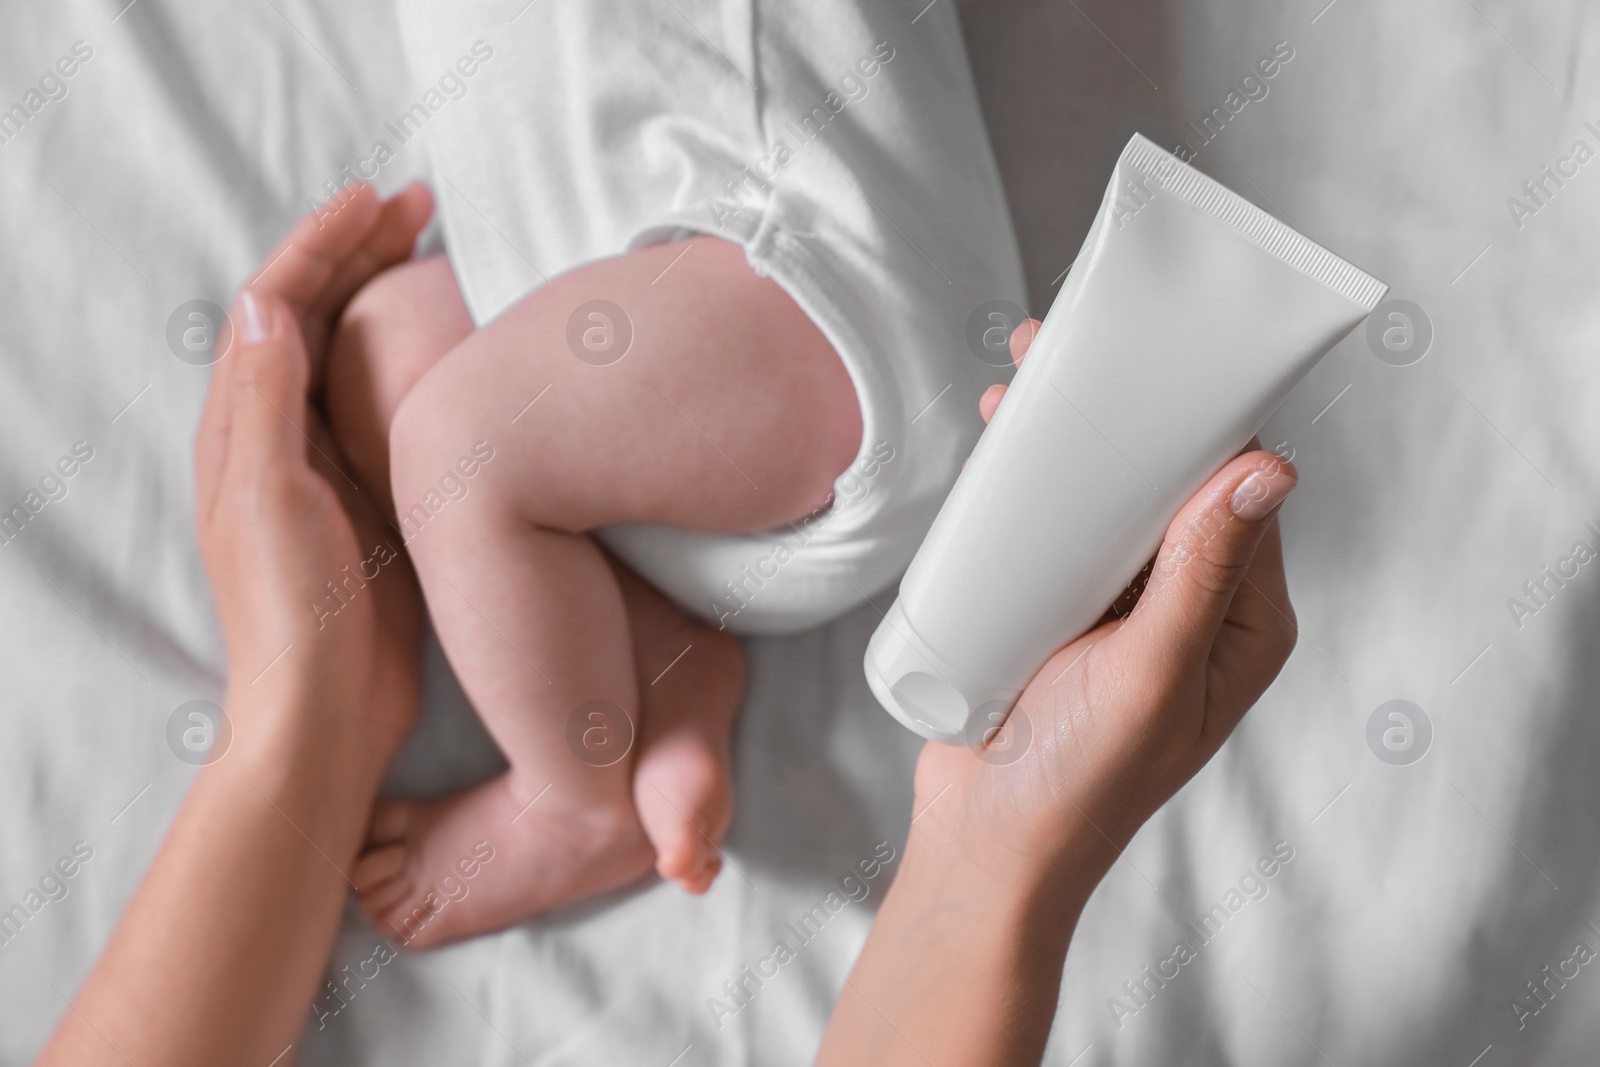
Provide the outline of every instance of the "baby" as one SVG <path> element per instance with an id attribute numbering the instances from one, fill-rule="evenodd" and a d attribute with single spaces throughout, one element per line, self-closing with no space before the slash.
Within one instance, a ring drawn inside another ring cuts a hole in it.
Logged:
<path id="1" fill-rule="evenodd" d="M 345 452 L 374 493 L 386 483 L 440 641 L 466 692 L 511 764 L 505 775 L 460 795 L 429 803 L 386 802 L 374 816 L 370 850 L 353 874 L 364 909 L 416 945 L 499 926 L 555 905 L 632 881 L 651 867 L 691 892 L 705 891 L 720 868 L 717 846 L 731 816 L 728 739 L 744 680 L 742 652 L 730 634 L 685 614 L 598 545 L 588 532 L 624 520 L 647 520 L 697 530 L 751 531 L 795 520 L 820 507 L 860 449 L 861 417 L 849 376 L 828 342 L 774 282 L 754 275 L 736 244 L 698 237 L 596 262 L 556 279 L 476 333 L 443 257 L 414 261 L 382 275 L 356 296 L 344 315 L 329 360 L 329 406 Z M 635 336 L 624 358 L 605 366 L 577 359 L 565 341 L 570 309 L 595 297 L 627 309 Z M 489 841 L 495 856 L 469 894 L 432 920 L 414 913 L 479 839 Z M 456 485 L 471 485 L 468 494 L 444 507 Z"/>
<path id="2" fill-rule="evenodd" d="M 406 0 L 401 13 L 415 70 L 446 73 L 412 113 L 425 121 L 448 257 L 420 258 L 376 277 L 346 308 L 328 360 L 326 405 L 342 447 L 371 494 L 385 502 L 414 563 L 443 651 L 510 766 L 502 776 L 444 800 L 380 804 L 357 870 L 361 906 L 392 934 L 417 947 L 469 935 L 635 880 L 651 869 L 694 894 L 712 885 L 731 814 L 730 735 L 746 674 L 735 632 L 795 632 L 855 609 L 903 571 L 981 428 L 975 399 L 1010 360 L 969 342 L 1024 296 L 1015 244 L 950 4 L 912 22 L 881 5 L 764 3 L 680 2 L 646 14 L 636 0 L 543 4 L 490 43 L 476 7 Z M 394 206 L 420 229 L 433 204 L 419 187 Z M 856 651 L 837 670 L 859 674 Z"/>

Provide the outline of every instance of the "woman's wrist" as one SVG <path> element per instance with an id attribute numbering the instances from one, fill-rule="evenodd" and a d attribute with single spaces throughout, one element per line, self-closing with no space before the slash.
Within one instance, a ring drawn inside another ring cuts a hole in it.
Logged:
<path id="1" fill-rule="evenodd" d="M 1070 831 L 1031 850 L 997 842 L 993 829 L 966 817 L 969 781 L 953 783 L 930 804 L 924 799 L 909 833 L 900 869 L 881 907 L 867 945 L 835 1009 L 818 1064 L 924 1065 L 929 1062 L 1007 1065 L 1039 1062 L 1055 1009 L 1064 959 L 1080 912 L 1116 852 L 1102 839 Z"/>
<path id="2" fill-rule="evenodd" d="M 244 783 L 276 807 L 321 848 L 358 846 L 393 749 L 392 740 L 374 737 L 365 717 L 347 703 L 349 696 L 288 673 L 273 684 L 231 686 L 225 709 L 233 732 L 228 753 L 207 768 L 209 774 Z"/>
<path id="3" fill-rule="evenodd" d="M 1073 799 L 1063 791 L 1032 778 L 1032 772 L 1019 763 L 989 764 L 974 753 L 930 744 L 918 766 L 914 812 L 906 851 L 926 854 L 929 863 L 979 885 L 992 882 L 994 891 L 1060 899 L 1064 896 L 1082 897 L 1081 904 L 1117 858 L 1118 847 L 1086 813 L 1088 798 Z M 1031 811 L 1019 809 L 1012 798 L 1032 794 Z"/>
<path id="4" fill-rule="evenodd" d="M 1081 819 L 1076 827 L 1061 827 L 1053 840 L 1032 842 L 1033 847 L 1021 848 L 993 832 L 995 828 L 960 818 L 960 812 L 941 819 L 928 810 L 911 827 L 897 884 L 903 881 L 946 902 L 958 901 L 965 907 L 1047 916 L 1048 924 L 1061 927 L 1068 938 L 1082 906 L 1116 858 L 1115 848 Z"/>

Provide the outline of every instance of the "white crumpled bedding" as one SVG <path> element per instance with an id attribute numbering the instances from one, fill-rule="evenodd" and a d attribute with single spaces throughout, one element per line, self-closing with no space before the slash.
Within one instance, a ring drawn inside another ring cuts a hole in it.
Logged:
<path id="1" fill-rule="evenodd" d="M 1576 141 L 1600 151 L 1600 35 L 1591 6 L 1570 0 L 1298 4 L 1214 0 L 1151 16 L 1117 4 L 969 3 L 962 9 L 1039 313 L 1075 252 L 1112 156 L 1133 127 L 1198 148 L 1197 164 L 1382 278 L 1432 322 L 1431 350 L 1410 367 L 1382 363 L 1361 333 L 1345 341 L 1289 399 L 1262 438 L 1293 450 L 1304 484 L 1284 512 L 1291 582 L 1304 636 L 1283 675 L 1214 763 L 1140 834 L 1089 906 L 1069 960 L 1048 1063 L 1505 1064 L 1579 1062 L 1594 1046 L 1600 974 L 1574 946 L 1600 951 L 1600 777 L 1596 777 L 1600 567 L 1574 545 L 1598 548 L 1600 161 L 1576 162 Z M 223 8 L 164 0 L 79 1 L 0 11 L 0 109 L 39 89 L 39 111 L 0 141 L 0 509 L 40 505 L 0 549 L 0 910 L 19 903 L 28 917 L 0 930 L 0 1061 L 23 1062 L 39 1047 L 115 923 L 193 773 L 166 745 L 167 717 L 185 700 L 221 698 L 221 641 L 194 546 L 189 445 L 208 376 L 168 349 L 167 320 L 187 300 L 226 298 L 329 178 L 369 157 L 387 122 L 421 92 L 401 64 L 394 16 L 383 2 L 279 0 Z M 752 680 L 738 742 L 740 798 L 728 871 L 705 899 L 656 885 L 573 907 L 503 934 L 426 955 L 402 954 L 305 1037 L 302 1063 L 675 1064 L 806 1063 L 889 875 L 881 875 L 719 1030 L 706 1001 L 865 858 L 904 840 L 915 742 L 871 701 L 858 662 L 877 615 L 866 607 L 832 626 L 794 638 L 751 640 Z M 433 652 L 427 715 L 395 778 L 409 790 L 442 790 L 484 774 L 498 759 Z M 372 958 L 378 935 L 352 912 L 331 970 Z M 1369 744 L 1369 719 L 1392 699 L 1413 703 L 1411 748 L 1386 717 Z M 383 190 L 425 173 L 420 145 L 381 166 Z M 1294 53 L 1260 89 L 1240 81 L 1282 41 Z M 1184 128 L 1219 109 L 1209 144 Z M 504 32 L 538 32 L 536 6 Z"/>

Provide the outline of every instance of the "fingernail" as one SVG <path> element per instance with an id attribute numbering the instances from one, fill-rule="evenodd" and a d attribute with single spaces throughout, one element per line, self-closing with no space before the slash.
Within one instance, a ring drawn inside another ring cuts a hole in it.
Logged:
<path id="1" fill-rule="evenodd" d="M 246 289 L 241 295 L 241 306 L 243 318 L 243 338 L 246 343 L 257 343 L 265 339 L 269 333 L 269 314 L 250 290 Z"/>
<path id="2" fill-rule="evenodd" d="M 1283 502 L 1297 484 L 1297 480 L 1283 464 L 1273 464 L 1270 468 L 1253 472 L 1238 486 L 1230 498 L 1228 505 L 1231 512 L 1239 518 L 1248 521 L 1258 521 L 1266 517 Z"/>

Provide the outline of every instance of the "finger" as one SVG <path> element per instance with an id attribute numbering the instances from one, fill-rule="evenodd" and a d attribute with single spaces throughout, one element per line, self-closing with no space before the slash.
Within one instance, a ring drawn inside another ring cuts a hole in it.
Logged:
<path id="1" fill-rule="evenodd" d="M 1129 639 L 1151 642 L 1178 663 L 1204 663 L 1276 510 L 1296 484 L 1298 476 L 1292 465 L 1271 453 L 1253 452 L 1230 461 L 1195 494 L 1170 524 L 1150 580 L 1124 630 Z"/>
<path id="2" fill-rule="evenodd" d="M 382 204 L 376 219 L 360 243 L 340 264 L 317 298 L 312 301 L 309 312 L 312 316 L 330 320 L 341 310 L 358 289 L 379 272 L 411 257 L 418 236 L 433 214 L 434 204 L 432 193 L 421 183 L 413 183 Z"/>
<path id="3" fill-rule="evenodd" d="M 309 464 L 339 493 L 347 511 L 354 518 L 353 505 L 360 503 L 370 506 L 365 493 L 353 476 L 353 468 L 336 443 L 326 423 L 314 409 L 308 409 L 306 419 L 301 425 L 311 451 L 308 457 Z"/>
<path id="4" fill-rule="evenodd" d="M 411 256 L 417 237 L 433 213 L 433 198 L 427 187 L 414 183 L 389 200 L 381 202 L 365 183 L 345 190 L 301 219 L 248 286 L 255 289 L 268 288 L 290 304 L 308 352 L 320 354 L 309 375 L 314 388 L 320 388 L 321 358 L 337 317 L 357 290 L 378 273 Z"/>
<path id="5" fill-rule="evenodd" d="M 991 421 L 996 410 L 1008 387 L 1002 384 L 989 386 L 980 397 L 979 403 L 980 413 L 986 424 Z"/>
<path id="6" fill-rule="evenodd" d="M 380 201 L 371 187 L 363 183 L 349 187 L 302 218 L 266 259 L 247 287 L 271 290 L 291 305 L 296 317 L 328 317 L 340 310 L 357 289 L 379 271 L 410 256 L 417 236 L 433 213 L 433 197 L 426 187 L 416 182 L 387 201 Z"/>
<path id="7" fill-rule="evenodd" d="M 234 304 L 241 334 L 229 358 L 233 364 L 224 383 L 230 398 L 229 426 L 226 453 L 219 478 L 252 483 L 273 468 L 305 466 L 306 440 L 301 429 L 305 419 L 308 361 L 302 340 L 292 321 L 290 305 L 273 295 L 246 289 Z"/>
<path id="8" fill-rule="evenodd" d="M 362 896 L 370 893 L 388 883 L 404 872 L 408 857 L 408 850 L 399 844 L 372 849 L 360 856 L 351 872 L 352 878 Z"/>
<path id="9" fill-rule="evenodd" d="M 269 293 L 288 304 L 296 318 L 306 314 L 347 260 L 362 246 L 380 216 L 382 204 L 371 186 L 362 183 L 347 188 L 300 219 L 267 258 L 245 287 L 260 293 Z"/>
<path id="10" fill-rule="evenodd" d="M 291 315 L 298 318 L 319 296 L 333 269 L 361 245 L 381 210 L 371 188 L 359 184 L 302 219 L 272 251 L 245 287 L 262 297 L 288 303 Z M 227 359 L 228 352 L 215 366 L 195 444 L 197 513 L 207 517 L 215 500 L 227 454 L 232 415 L 237 401 L 234 391 L 240 359 Z M 242 305 L 236 301 L 231 319 L 237 328 L 242 327 Z M 278 306 L 271 300 L 266 300 L 255 307 Z"/>
<path id="11" fill-rule="evenodd" d="M 271 317 L 254 297 L 248 302 L 242 290 L 227 314 L 233 326 L 233 337 L 229 348 L 214 365 L 194 446 L 197 522 L 203 531 L 207 525 L 224 479 L 232 439 L 233 413 L 239 401 L 236 391 L 240 367 L 249 367 L 260 358 L 258 333 L 273 324 Z"/>
<path id="12" fill-rule="evenodd" d="M 1298 637 L 1297 621 L 1289 598 L 1283 562 L 1281 532 L 1276 513 L 1268 521 L 1252 561 L 1224 619 L 1211 651 L 1211 693 L 1205 730 L 1226 736 L 1265 690 L 1294 649 Z"/>
<path id="13" fill-rule="evenodd" d="M 212 511 L 226 454 L 231 408 L 231 396 L 228 386 L 229 377 L 221 364 L 215 364 L 213 369 L 193 447 L 196 489 L 196 515 L 199 526 L 204 529 Z"/>
<path id="14" fill-rule="evenodd" d="M 1019 366 L 1037 335 L 1041 325 L 1040 321 L 1030 318 L 1025 320 L 1013 331 L 1009 341 L 1010 353 L 1015 365 Z"/>
<path id="15" fill-rule="evenodd" d="M 385 517 L 381 507 L 352 476 L 353 470 L 347 458 L 339 448 L 326 424 L 315 412 L 308 409 L 305 428 L 312 451 L 309 456 L 310 464 L 334 490 L 351 523 L 364 550 L 373 551 L 380 545 L 387 546 L 394 559 L 385 569 L 409 574 L 409 563 L 401 550 L 404 538 L 393 522 Z M 384 583 L 385 589 L 405 583 Z"/>
<path id="16" fill-rule="evenodd" d="M 1157 562 L 1156 557 L 1152 556 L 1123 592 L 1096 624 L 1098 626 L 1110 621 L 1127 617 L 1135 607 Z M 1247 453 L 1262 450 L 1262 446 L 1258 436 L 1254 436 L 1238 454 L 1242 456 Z M 1273 538 L 1277 536 L 1275 527 L 1269 527 L 1267 536 Z M 983 403 L 980 397 L 980 409 Z M 1287 603 L 1286 594 L 1283 601 Z"/>
<path id="17" fill-rule="evenodd" d="M 1026 319 L 1013 331 L 1008 343 L 1014 364 L 1020 366 L 1038 331 L 1040 324 L 1038 320 Z M 986 423 L 990 422 L 1009 387 L 1003 383 L 989 387 L 980 397 L 979 406 L 981 415 Z"/>

